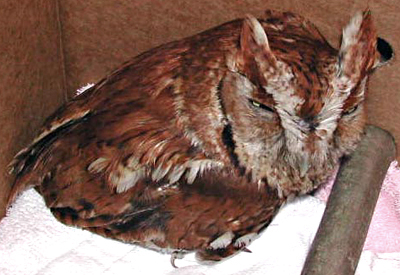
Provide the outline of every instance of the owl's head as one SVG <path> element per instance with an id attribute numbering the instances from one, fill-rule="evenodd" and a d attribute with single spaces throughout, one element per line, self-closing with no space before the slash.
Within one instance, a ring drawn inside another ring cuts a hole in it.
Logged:
<path id="1" fill-rule="evenodd" d="M 271 184 L 280 187 L 284 193 L 309 191 L 322 180 L 337 163 L 340 157 L 354 149 L 361 136 L 366 121 L 365 110 L 365 99 L 368 77 L 373 70 L 388 61 L 392 55 L 392 51 L 387 42 L 377 37 L 372 21 L 370 12 L 357 13 L 344 29 L 340 49 L 336 50 L 330 46 L 313 25 L 301 17 L 288 13 L 280 14 L 276 17 L 272 14 L 265 20 L 259 21 L 254 18 L 244 19 L 240 40 L 240 48 L 236 54 L 236 62 L 232 66 L 223 84 L 222 99 L 227 115 L 229 125 L 232 129 L 232 137 L 236 147 L 235 151 L 241 164 L 258 180 L 265 179 Z"/>

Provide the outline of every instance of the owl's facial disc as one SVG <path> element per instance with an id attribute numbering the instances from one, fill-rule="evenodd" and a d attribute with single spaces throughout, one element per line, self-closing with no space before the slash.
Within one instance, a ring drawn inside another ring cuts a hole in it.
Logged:
<path id="1" fill-rule="evenodd" d="M 265 21 L 258 22 L 255 18 L 246 19 L 243 24 L 238 51 L 229 60 L 237 60 L 228 64 L 229 71 L 225 76 L 220 98 L 226 113 L 226 121 L 232 128 L 232 135 L 236 146 L 235 151 L 241 164 L 251 170 L 255 179 L 269 178 L 273 185 L 285 185 L 280 175 L 289 175 L 296 180 L 315 182 L 323 178 L 324 173 L 334 167 L 342 156 L 354 150 L 363 132 L 363 128 L 366 122 L 364 105 L 365 91 L 368 75 L 377 67 L 392 57 L 392 50 L 381 40 L 377 39 L 369 12 L 357 14 L 343 31 L 342 44 L 338 51 L 316 36 L 310 40 L 295 36 L 282 37 L 282 33 L 276 34 L 276 28 L 270 26 L 271 22 Z M 319 44 L 315 47 L 310 47 L 310 42 Z"/>

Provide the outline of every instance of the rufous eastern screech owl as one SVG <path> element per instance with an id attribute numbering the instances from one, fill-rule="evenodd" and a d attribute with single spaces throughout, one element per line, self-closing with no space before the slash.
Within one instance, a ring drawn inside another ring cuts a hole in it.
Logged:
<path id="1" fill-rule="evenodd" d="M 104 236 L 173 254 L 172 261 L 181 253 L 196 251 L 200 260 L 216 261 L 243 250 L 258 233 L 268 225 L 279 207 L 290 197 L 312 191 L 329 176 L 341 157 L 351 152 L 361 138 L 366 121 L 364 101 L 369 74 L 378 66 L 386 62 L 391 54 L 385 41 L 377 37 L 369 11 L 356 14 L 344 29 L 340 50 L 331 47 L 314 25 L 296 14 L 267 11 L 263 18 L 257 19 L 251 16 L 229 22 L 191 37 L 162 45 L 137 56 L 56 111 L 45 123 L 38 137 L 17 155 L 11 166 L 16 177 L 9 204 L 21 190 L 35 186 L 57 219 L 66 224 L 83 228 Z"/>

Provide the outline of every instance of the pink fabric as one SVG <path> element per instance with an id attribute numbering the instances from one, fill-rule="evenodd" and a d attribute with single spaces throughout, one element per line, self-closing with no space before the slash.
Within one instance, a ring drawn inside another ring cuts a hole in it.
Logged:
<path id="1" fill-rule="evenodd" d="M 386 175 L 378 201 L 375 210 L 371 223 L 365 244 L 363 249 L 377 253 L 385 253 L 400 252 L 400 170 L 397 162 L 392 162 Z M 315 196 L 320 199 L 326 202 L 333 184 L 333 178 L 328 183 L 324 185 L 316 192 Z"/>

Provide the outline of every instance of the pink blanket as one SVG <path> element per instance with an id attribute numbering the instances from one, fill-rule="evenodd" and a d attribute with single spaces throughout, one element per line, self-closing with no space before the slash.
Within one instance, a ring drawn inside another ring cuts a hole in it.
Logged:
<path id="1" fill-rule="evenodd" d="M 397 162 L 392 162 L 385 179 L 375 210 L 364 247 L 364 251 L 370 251 L 374 253 L 387 253 L 400 252 L 400 170 Z M 331 180 L 316 193 L 316 197 L 326 202 L 333 184 L 333 180 Z"/>

